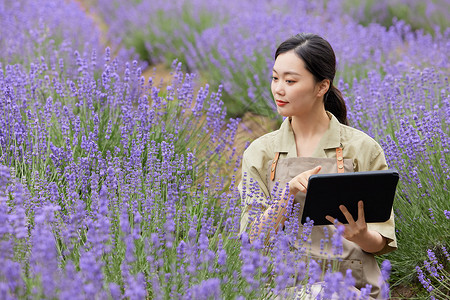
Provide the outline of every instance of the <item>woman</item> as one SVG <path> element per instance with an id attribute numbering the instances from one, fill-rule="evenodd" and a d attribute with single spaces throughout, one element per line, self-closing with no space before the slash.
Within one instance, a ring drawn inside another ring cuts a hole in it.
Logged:
<path id="1" fill-rule="evenodd" d="M 243 162 L 244 179 L 240 186 L 243 191 L 244 208 L 241 220 L 241 232 L 248 229 L 250 240 L 258 238 L 264 228 L 270 227 L 275 232 L 284 225 L 284 215 L 289 197 L 279 199 L 270 205 L 271 193 L 274 186 L 283 187 L 288 185 L 289 196 L 295 197 L 293 202 L 300 204 L 299 218 L 301 215 L 309 176 L 319 173 L 354 172 L 380 170 L 387 169 L 384 153 L 378 143 L 364 133 L 348 126 L 345 103 L 341 93 L 333 84 L 336 68 L 336 60 L 334 52 L 329 43 L 319 36 L 312 34 L 298 34 L 283 42 L 276 51 L 271 88 L 274 100 L 279 114 L 286 118 L 279 130 L 267 134 L 255 140 L 244 153 Z M 373 256 L 396 250 L 396 242 L 393 216 L 385 223 L 366 223 L 364 219 L 364 208 L 362 201 L 358 205 L 358 219 L 354 220 L 344 206 L 339 207 L 348 220 L 343 235 L 343 260 L 340 265 L 342 272 L 350 268 L 356 281 L 356 287 L 360 289 L 368 284 L 372 285 L 371 297 L 376 298 L 380 291 L 380 270 Z M 320 257 L 320 240 L 325 238 L 323 226 L 314 226 L 311 235 L 311 254 L 315 257 Z M 326 216 L 330 222 L 329 231 L 335 230 L 333 216 Z M 258 216 L 252 216 L 252 210 L 258 207 L 261 212 Z"/>

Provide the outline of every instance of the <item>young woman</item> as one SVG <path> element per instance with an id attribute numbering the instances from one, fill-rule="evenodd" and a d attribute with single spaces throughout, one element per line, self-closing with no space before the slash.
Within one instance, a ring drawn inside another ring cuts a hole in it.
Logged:
<path id="1" fill-rule="evenodd" d="M 286 118 L 279 129 L 255 140 L 244 153 L 242 171 L 245 179 L 240 186 L 247 193 L 242 196 L 245 204 L 241 220 L 241 232 L 248 230 L 251 241 L 259 237 L 264 227 L 270 226 L 275 232 L 282 227 L 285 220 L 284 215 L 289 201 L 283 198 L 270 205 L 268 200 L 275 185 L 283 187 L 288 185 L 289 193 L 300 206 L 299 219 L 301 215 L 309 176 L 319 173 L 335 173 L 380 170 L 387 169 L 384 153 L 377 142 L 364 133 L 348 126 L 345 103 L 341 93 L 333 84 L 336 68 L 336 60 L 334 52 L 329 43 L 319 36 L 312 34 L 298 34 L 283 42 L 276 51 L 271 89 L 279 114 Z M 372 285 L 371 297 L 376 298 L 380 291 L 380 270 L 373 255 L 385 254 L 396 249 L 396 242 L 393 216 L 385 223 L 366 223 L 364 219 L 364 207 L 361 201 L 358 205 L 358 219 L 354 220 L 351 215 L 344 206 L 339 207 L 348 221 L 343 234 L 343 260 L 340 265 L 342 272 L 350 268 L 356 281 L 356 287 L 360 289 L 368 284 Z M 311 255 L 320 258 L 320 240 L 325 238 L 323 226 L 314 226 L 311 235 Z M 326 216 L 330 223 L 328 231 L 332 232 L 338 224 L 332 216 Z M 259 216 L 252 216 L 252 212 L 258 206 L 260 210 Z"/>

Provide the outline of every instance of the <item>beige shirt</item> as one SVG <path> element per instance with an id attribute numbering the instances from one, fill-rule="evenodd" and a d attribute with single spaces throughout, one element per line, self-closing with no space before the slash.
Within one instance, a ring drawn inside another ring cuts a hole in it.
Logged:
<path id="1" fill-rule="evenodd" d="M 262 136 L 251 143 L 244 153 L 242 167 L 243 177 L 246 183 L 245 190 L 242 181 L 239 186 L 243 199 L 244 207 L 241 218 L 241 233 L 247 229 L 248 225 L 250 206 L 255 205 L 266 207 L 270 196 L 269 185 L 267 181 L 267 164 L 275 158 L 275 153 L 280 152 L 280 158 L 297 157 L 296 143 L 290 122 L 288 118 L 282 124 L 280 129 Z M 336 147 L 342 147 L 344 159 L 352 159 L 354 172 L 381 170 L 388 169 L 383 150 L 377 142 L 366 134 L 354 128 L 341 124 L 332 113 L 327 112 L 330 119 L 329 127 L 320 141 L 312 156 L 318 158 L 336 158 Z M 377 231 L 388 240 L 385 248 L 375 254 L 379 255 L 393 251 L 397 248 L 395 233 L 394 216 L 392 211 L 389 221 L 379 223 L 368 223 L 368 229 Z"/>

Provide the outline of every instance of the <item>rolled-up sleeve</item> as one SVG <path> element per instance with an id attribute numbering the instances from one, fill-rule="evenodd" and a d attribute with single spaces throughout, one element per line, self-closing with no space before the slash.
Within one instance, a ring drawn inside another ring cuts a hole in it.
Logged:
<path id="1" fill-rule="evenodd" d="M 392 209 L 390 217 L 386 222 L 370 223 L 367 224 L 369 230 L 373 230 L 379 232 L 387 241 L 385 247 L 381 250 L 373 254 L 380 255 L 388 253 L 393 251 L 397 249 L 397 244 L 395 231 L 394 213 Z M 369 153 L 368 159 L 369 164 L 367 167 L 368 170 L 376 171 L 377 170 L 387 170 L 388 168 L 383 150 L 378 146 L 375 152 Z"/>

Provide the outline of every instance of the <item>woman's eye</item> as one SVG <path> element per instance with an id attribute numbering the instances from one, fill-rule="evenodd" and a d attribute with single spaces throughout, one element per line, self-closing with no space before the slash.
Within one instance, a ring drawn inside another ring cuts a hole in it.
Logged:
<path id="1" fill-rule="evenodd" d="M 274 80 L 274 81 L 278 79 L 277 77 L 273 76 L 272 75 L 272 80 Z"/>
<path id="2" fill-rule="evenodd" d="M 291 80 L 286 80 L 286 83 L 291 84 L 296 82 Z"/>

